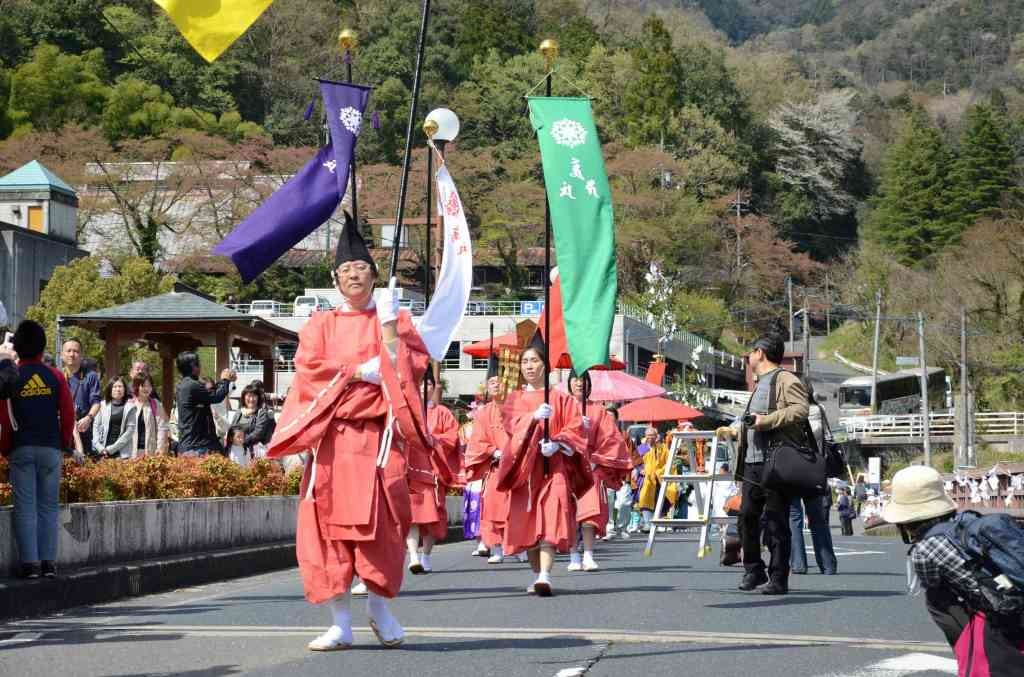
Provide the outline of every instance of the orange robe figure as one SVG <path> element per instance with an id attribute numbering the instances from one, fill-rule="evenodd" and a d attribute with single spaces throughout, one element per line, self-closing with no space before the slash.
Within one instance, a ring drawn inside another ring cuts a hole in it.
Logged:
<path id="1" fill-rule="evenodd" d="M 466 481 L 483 480 L 484 484 L 480 521 L 480 540 L 490 549 L 504 541 L 505 522 L 508 514 L 508 493 L 499 489 L 497 469 L 493 456 L 494 450 L 503 450 L 508 441 L 501 413 L 501 403 L 493 401 L 477 409 L 473 421 L 473 425 L 465 456 Z"/>
<path id="2" fill-rule="evenodd" d="M 509 435 L 508 441 L 503 448 L 498 470 L 498 489 L 510 492 L 503 546 L 506 555 L 520 552 L 544 543 L 552 545 L 558 552 L 566 553 L 576 539 L 577 524 L 574 495 L 583 495 L 594 482 L 589 463 L 581 453 L 586 445 L 579 408 L 572 396 L 557 390 L 551 390 L 549 401 L 554 413 L 549 420 L 549 439 L 578 452 L 568 456 L 559 451 L 549 458 L 543 456 L 540 449 L 544 428 L 543 421 L 535 421 L 532 416 L 544 400 L 543 390 L 522 390 L 511 393 L 501 406 L 502 418 Z"/>
<path id="3" fill-rule="evenodd" d="M 434 443 L 429 453 L 419 444 L 410 444 L 407 448 L 412 518 L 411 522 L 421 528 L 421 533 L 428 533 L 438 540 L 442 540 L 447 536 L 448 522 L 445 500 L 447 489 L 457 483 L 461 462 L 459 451 L 458 423 L 451 411 L 442 405 L 435 405 L 432 401 L 427 408 L 427 428 Z"/>
<path id="4" fill-rule="evenodd" d="M 384 345 L 376 311 L 335 311 L 315 313 L 300 332 L 295 377 L 268 451 L 269 458 L 313 450 L 316 460 L 308 464 L 302 483 L 297 533 L 297 557 L 307 599 L 318 604 L 348 591 L 355 574 L 378 596 L 396 597 L 402 582 L 406 535 L 411 523 L 410 498 L 404 449 L 411 441 L 424 439 L 421 402 L 416 385 L 421 382 L 429 356 L 406 311 L 399 313 L 397 324 L 398 339 L 394 364 Z M 354 379 L 358 366 L 377 355 L 380 359 L 381 386 Z M 312 499 L 306 498 L 312 473 L 315 477 Z M 389 430 L 389 410 L 394 420 Z"/>
<path id="5" fill-rule="evenodd" d="M 609 517 L 609 510 L 605 487 L 615 490 L 619 489 L 632 470 L 630 455 L 622 434 L 618 429 L 613 416 L 601 407 L 589 407 L 590 428 L 587 434 L 586 454 L 594 475 L 594 484 L 582 495 L 577 495 L 577 519 L 580 524 L 589 524 L 595 526 L 597 537 L 604 537 Z"/>

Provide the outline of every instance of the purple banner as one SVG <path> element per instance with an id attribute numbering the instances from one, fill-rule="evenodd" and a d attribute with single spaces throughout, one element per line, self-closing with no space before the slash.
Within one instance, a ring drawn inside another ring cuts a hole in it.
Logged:
<path id="1" fill-rule="evenodd" d="M 249 283 L 289 250 L 331 217 L 341 199 L 335 175 L 333 146 L 327 145 L 294 176 L 268 198 L 233 230 L 223 241 L 214 248 L 213 253 L 230 257 L 239 271 L 244 282 Z"/>
<path id="2" fill-rule="evenodd" d="M 340 195 L 344 196 L 348 185 L 349 172 L 356 142 L 362 127 L 364 113 L 371 90 L 366 87 L 324 80 L 319 80 L 325 111 L 335 155 L 336 167 L 335 171 Z"/>

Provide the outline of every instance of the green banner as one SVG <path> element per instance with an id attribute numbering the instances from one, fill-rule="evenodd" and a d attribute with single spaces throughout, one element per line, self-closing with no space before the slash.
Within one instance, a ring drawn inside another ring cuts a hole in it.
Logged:
<path id="1" fill-rule="evenodd" d="M 579 372 L 608 362 L 610 337 L 614 317 L 617 286 L 612 200 L 589 98 L 528 97 L 531 121 L 539 142 L 561 284 L 564 320 L 568 346 L 574 367 Z"/>

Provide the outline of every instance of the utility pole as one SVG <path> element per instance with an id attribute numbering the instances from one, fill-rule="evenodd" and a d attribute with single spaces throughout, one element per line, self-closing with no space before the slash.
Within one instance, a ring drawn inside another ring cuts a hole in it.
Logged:
<path id="1" fill-rule="evenodd" d="M 826 271 L 825 276 L 826 318 L 826 335 L 830 337 L 831 331 L 831 325 L 830 316 L 831 302 L 829 282 L 829 275 Z"/>
<path id="2" fill-rule="evenodd" d="M 789 341 L 791 345 L 795 342 L 794 333 L 793 310 L 792 287 L 792 280 L 791 276 L 787 276 L 786 281 L 786 290 L 788 302 L 789 324 Z"/>
<path id="3" fill-rule="evenodd" d="M 968 367 L 967 362 L 967 331 L 966 308 L 961 306 L 961 412 L 962 429 L 961 450 L 958 456 L 956 465 L 957 469 L 964 467 L 975 467 L 973 448 L 973 408 L 970 403 Z"/>
<path id="4" fill-rule="evenodd" d="M 811 371 L 810 366 L 811 359 L 810 346 L 810 334 L 808 312 L 807 301 L 805 296 L 803 312 L 803 322 L 804 342 L 805 346 L 804 353 L 803 375 L 805 379 L 809 381 Z"/>
<path id="5" fill-rule="evenodd" d="M 881 311 L 881 290 L 876 290 L 876 313 L 873 343 L 872 374 L 870 399 L 871 415 L 877 414 L 877 387 L 878 365 L 879 346 Z"/>
<path id="6" fill-rule="evenodd" d="M 924 333 L 924 317 L 922 312 L 918 312 L 919 355 L 921 371 L 921 406 L 924 461 L 925 465 L 931 467 L 931 462 L 930 417 L 928 391 L 928 377 L 926 359 Z"/>

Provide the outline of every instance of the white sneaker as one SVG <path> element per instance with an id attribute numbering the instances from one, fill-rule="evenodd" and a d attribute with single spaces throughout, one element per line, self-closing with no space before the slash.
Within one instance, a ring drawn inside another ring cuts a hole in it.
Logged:
<path id="1" fill-rule="evenodd" d="M 349 649 L 353 643 L 351 627 L 345 630 L 336 625 L 332 625 L 328 630 L 318 637 L 308 643 L 307 648 L 312 651 L 335 651 Z"/>
<path id="2" fill-rule="evenodd" d="M 592 556 L 589 556 L 585 554 L 583 558 L 582 567 L 583 571 L 595 571 L 600 569 L 599 565 L 595 561 Z"/>
<path id="3" fill-rule="evenodd" d="M 567 567 L 567 571 L 574 572 L 581 571 L 583 567 L 581 554 L 574 550 L 570 552 L 570 562 Z"/>
<path id="4" fill-rule="evenodd" d="M 628 540 L 630 537 L 630 533 L 627 531 L 622 531 L 624 532 L 619 533 L 619 538 L 622 540 Z"/>
<path id="5" fill-rule="evenodd" d="M 351 595 L 356 596 L 366 596 L 368 592 L 366 585 L 361 581 L 360 581 L 354 585 L 351 590 Z"/>
<path id="6" fill-rule="evenodd" d="M 524 551 L 525 552 L 520 552 L 517 556 L 518 561 L 521 563 L 527 563 L 529 560 L 528 553 Z"/>
<path id="7" fill-rule="evenodd" d="M 487 561 L 488 564 L 501 564 L 503 561 L 503 556 L 499 554 L 493 554 Z"/>
<path id="8" fill-rule="evenodd" d="M 421 566 L 424 573 L 428 573 L 432 572 L 432 567 L 430 561 L 430 555 L 426 554 L 422 554 L 420 558 Z"/>

